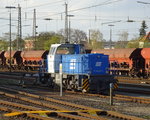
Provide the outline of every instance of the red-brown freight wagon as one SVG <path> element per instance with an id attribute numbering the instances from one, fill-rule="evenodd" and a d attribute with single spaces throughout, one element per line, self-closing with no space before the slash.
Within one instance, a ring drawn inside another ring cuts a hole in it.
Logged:
<path id="1" fill-rule="evenodd" d="M 2 69 L 3 67 L 6 63 L 6 58 L 4 56 L 5 51 L 0 51 L 0 65 Z"/>
<path id="2" fill-rule="evenodd" d="M 141 52 L 141 54 L 145 60 L 145 71 L 148 77 L 150 74 L 150 48 L 143 48 Z"/>
<path id="3" fill-rule="evenodd" d="M 11 67 L 15 69 L 16 69 L 22 65 L 22 59 L 20 55 L 21 53 L 21 51 L 11 51 L 11 59 L 10 56 L 10 51 L 6 51 L 4 54 L 4 56 L 6 59 L 6 64 L 9 68 L 10 66 L 10 61 L 11 63 Z"/>
<path id="4" fill-rule="evenodd" d="M 21 56 L 23 60 L 23 65 L 28 69 L 36 69 L 38 67 L 42 66 L 44 64 L 44 60 L 46 59 L 48 52 L 47 50 L 35 50 L 37 51 L 33 50 L 31 51 L 22 51 Z"/>

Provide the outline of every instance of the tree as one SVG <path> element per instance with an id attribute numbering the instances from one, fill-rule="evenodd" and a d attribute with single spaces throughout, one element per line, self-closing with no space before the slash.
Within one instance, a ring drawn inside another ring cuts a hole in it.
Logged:
<path id="1" fill-rule="evenodd" d="M 103 41 L 103 34 L 98 30 L 90 30 L 90 39 L 93 40 L 101 42 Z"/>
<path id="2" fill-rule="evenodd" d="M 17 41 L 18 43 L 18 40 L 16 38 L 13 42 L 12 40 L 12 46 L 13 50 L 18 50 L 17 45 L 17 43 L 18 45 L 19 43 L 20 48 L 19 46 L 20 50 L 22 50 L 24 49 L 24 46 L 25 42 L 22 38 L 18 44 Z"/>
<path id="3" fill-rule="evenodd" d="M 117 41 L 128 41 L 128 35 L 129 35 L 127 31 L 123 31 L 123 32 L 119 34 L 119 40 Z"/>
<path id="4" fill-rule="evenodd" d="M 87 37 L 85 32 L 81 30 L 75 29 L 71 29 L 70 32 L 67 33 L 69 33 L 68 38 L 70 43 L 81 43 L 81 41 L 87 41 Z M 62 29 L 59 31 L 59 35 L 60 33 L 63 37 L 65 34 L 64 29 Z M 62 42 L 65 43 L 64 39 L 62 39 Z"/>
<path id="5" fill-rule="evenodd" d="M 123 32 L 119 34 L 119 39 L 116 45 L 115 44 L 115 48 L 125 48 L 127 44 L 128 38 L 128 32 L 127 31 L 123 31 Z"/>
<path id="6" fill-rule="evenodd" d="M 127 48 L 139 48 L 139 38 L 133 38 L 133 39 L 129 41 L 126 47 Z"/>
<path id="7" fill-rule="evenodd" d="M 55 33 L 53 32 L 43 32 L 41 33 L 36 37 L 36 41 L 34 41 L 34 46 L 35 48 L 33 49 L 38 50 L 43 50 L 44 48 L 44 43 L 49 40 L 50 40 L 53 35 L 55 35 Z"/>
<path id="8" fill-rule="evenodd" d="M 26 38 L 26 40 L 30 40 L 32 42 L 33 46 L 33 48 L 31 49 L 38 50 L 45 50 L 43 49 L 49 50 L 51 44 L 56 43 L 60 43 L 60 40 L 64 37 L 54 32 L 41 32 L 37 37 L 36 35 L 36 40 L 35 42 L 35 38 L 31 37 Z"/>
<path id="9" fill-rule="evenodd" d="M 8 50 L 10 47 L 10 33 L 4 33 L 4 36 L 0 38 L 0 50 Z M 11 44 L 12 42 L 12 47 L 11 45 L 13 51 L 13 41 L 15 37 L 16 39 L 16 33 L 12 33 L 11 40 L 12 40 Z"/>
<path id="10" fill-rule="evenodd" d="M 81 43 L 81 41 L 87 41 L 87 37 L 85 32 L 81 30 L 76 29 L 72 29 L 71 31 L 70 42 L 73 43 Z"/>
<path id="11" fill-rule="evenodd" d="M 48 40 L 45 42 L 44 43 L 44 48 L 45 50 L 49 50 L 51 45 L 51 44 L 60 43 L 61 37 L 60 35 L 55 35 L 53 36 Z"/>
<path id="12" fill-rule="evenodd" d="M 10 33 L 8 32 L 9 33 L 4 33 L 3 39 L 8 40 L 10 40 Z M 12 32 L 11 35 L 11 39 L 12 41 L 16 39 L 17 34 Z"/>
<path id="13" fill-rule="evenodd" d="M 148 41 L 147 40 L 144 44 L 144 48 L 150 48 L 150 42 Z"/>
<path id="14" fill-rule="evenodd" d="M 99 48 L 103 48 L 103 34 L 98 30 L 90 30 L 90 44 L 91 48 L 98 49 Z"/>
<path id="15" fill-rule="evenodd" d="M 46 48 L 47 48 L 47 47 L 46 43 L 60 43 L 60 39 L 63 37 L 61 35 L 57 34 L 54 32 L 43 32 L 39 34 L 40 35 L 36 37 L 36 41 L 34 41 L 34 46 L 35 48 L 33 49 L 38 50 L 42 50 Z M 55 36 L 57 38 L 59 38 L 59 42 L 55 39 L 54 40 Z M 48 42 L 51 41 L 52 40 L 52 42 Z"/>
<path id="16" fill-rule="evenodd" d="M 8 50 L 9 43 L 7 41 L 1 40 L 0 41 L 0 51 L 6 50 L 4 51 Z"/>
<path id="17" fill-rule="evenodd" d="M 140 37 L 144 37 L 142 36 L 146 35 L 146 30 L 144 30 L 148 28 L 144 19 L 142 22 L 141 28 L 139 29 L 140 35 L 139 33 Z"/>

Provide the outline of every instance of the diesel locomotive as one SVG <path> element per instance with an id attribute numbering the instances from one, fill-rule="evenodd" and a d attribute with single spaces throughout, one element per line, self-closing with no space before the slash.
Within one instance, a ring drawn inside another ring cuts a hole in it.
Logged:
<path id="1" fill-rule="evenodd" d="M 61 82 L 59 78 L 60 76 L 59 71 L 60 73 L 59 65 L 62 64 L 62 81 L 63 85 L 66 89 L 77 90 L 88 91 L 96 93 L 100 93 L 108 90 L 109 88 L 109 84 L 112 83 L 116 83 L 116 81 L 113 77 L 113 76 L 108 74 L 109 61 L 108 56 L 109 55 L 99 54 L 85 54 L 84 46 L 80 44 L 56 44 L 52 45 L 49 53 L 47 57 L 47 66 L 48 64 L 47 70 L 48 70 L 47 74 L 51 76 L 50 77 L 54 83 L 58 84 L 62 83 Z"/>

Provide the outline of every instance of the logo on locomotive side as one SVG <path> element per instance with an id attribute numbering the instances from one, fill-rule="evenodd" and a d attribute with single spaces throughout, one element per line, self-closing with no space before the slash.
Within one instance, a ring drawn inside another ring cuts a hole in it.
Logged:
<path id="1" fill-rule="evenodd" d="M 94 66 L 101 66 L 102 62 L 96 62 L 96 65 Z"/>

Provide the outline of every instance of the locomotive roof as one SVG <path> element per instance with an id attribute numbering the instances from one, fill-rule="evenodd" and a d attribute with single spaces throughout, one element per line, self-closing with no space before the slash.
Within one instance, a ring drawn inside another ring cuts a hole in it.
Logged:
<path id="1" fill-rule="evenodd" d="M 78 44 L 71 44 L 67 43 L 68 44 L 63 43 L 65 44 L 52 44 L 51 47 L 55 47 L 62 46 L 69 46 L 67 47 L 72 46 L 77 45 Z M 84 44 L 79 44 L 78 45 L 82 45 Z"/>

